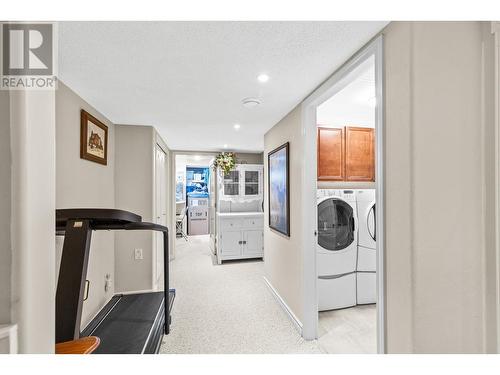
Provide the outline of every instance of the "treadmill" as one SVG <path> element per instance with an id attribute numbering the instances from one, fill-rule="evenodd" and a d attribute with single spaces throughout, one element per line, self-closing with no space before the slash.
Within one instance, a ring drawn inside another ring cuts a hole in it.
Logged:
<path id="1" fill-rule="evenodd" d="M 56 343 L 76 340 L 82 337 L 91 336 L 99 336 L 100 344 L 93 353 L 110 354 L 158 354 L 164 334 L 169 334 L 171 320 L 170 315 L 176 291 L 169 288 L 168 235 L 168 229 L 160 225 L 142 221 L 141 216 L 124 210 L 83 208 L 85 209 L 56 209 L 56 235 L 65 235 L 56 294 Z M 164 273 L 164 291 L 114 295 L 84 330 L 80 333 L 81 316 L 86 290 L 88 295 L 88 285 L 86 279 L 92 230 L 151 230 L 163 233 Z"/>

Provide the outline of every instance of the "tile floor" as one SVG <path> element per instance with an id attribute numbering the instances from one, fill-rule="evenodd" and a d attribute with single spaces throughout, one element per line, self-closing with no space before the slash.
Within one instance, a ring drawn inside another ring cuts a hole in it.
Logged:
<path id="1" fill-rule="evenodd" d="M 360 305 L 355 307 L 344 309 L 321 312 L 319 314 L 318 333 L 320 346 L 325 352 L 335 354 L 352 354 L 350 353 L 362 354 L 377 353 L 376 334 L 376 305 L 372 305 Z"/>

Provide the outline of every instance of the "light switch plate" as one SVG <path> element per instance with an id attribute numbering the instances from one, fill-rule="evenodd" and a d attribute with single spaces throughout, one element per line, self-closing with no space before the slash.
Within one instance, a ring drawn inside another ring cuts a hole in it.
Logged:
<path id="1" fill-rule="evenodd" d="M 143 249 L 138 248 L 134 250 L 134 256 L 135 260 L 142 260 L 143 258 Z"/>

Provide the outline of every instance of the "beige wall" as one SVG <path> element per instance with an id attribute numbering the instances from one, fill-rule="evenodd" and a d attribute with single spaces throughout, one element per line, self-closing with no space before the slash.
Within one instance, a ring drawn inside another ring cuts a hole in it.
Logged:
<path id="1" fill-rule="evenodd" d="M 8 91 L 0 91 L 0 213 L 0 281 L 0 324 L 11 323 L 11 266 L 12 254 L 10 228 L 11 228 L 11 160 L 10 137 L 10 100 Z"/>
<path id="2" fill-rule="evenodd" d="M 114 178 L 115 156 L 115 126 L 106 118 L 60 81 L 59 88 L 56 92 L 56 208 L 65 208 L 89 207 L 98 208 L 115 208 L 115 187 Z M 100 309 L 113 296 L 113 285 L 106 293 L 104 289 L 105 281 L 105 275 L 109 273 L 114 280 L 114 233 L 107 231 L 97 231 L 92 233 L 92 238 L 87 278 L 90 282 L 89 298 L 84 302 L 82 317 L 82 329 Z M 80 109 L 84 109 L 108 126 L 108 165 L 106 166 L 86 160 L 80 158 Z M 57 237 L 57 272 L 59 269 L 60 259 L 62 251 L 63 237 Z"/>
<path id="3" fill-rule="evenodd" d="M 236 153 L 236 159 L 238 163 L 251 164 L 263 164 L 263 153 Z"/>
<path id="4" fill-rule="evenodd" d="M 491 214 L 490 210 L 492 191 L 491 166 L 494 160 L 492 130 L 491 103 L 483 102 L 482 98 L 493 93 L 490 83 L 485 92 L 483 82 L 493 81 L 491 64 L 485 64 L 485 58 L 491 57 L 491 35 L 484 32 L 488 25 L 477 22 L 449 22 L 421 23 L 395 22 L 385 29 L 385 107 L 386 115 L 385 146 L 386 202 L 387 348 L 389 352 L 470 353 L 492 351 L 496 329 L 491 314 L 491 278 L 492 266 L 487 264 L 493 259 Z"/>
<path id="5" fill-rule="evenodd" d="M 385 180 L 386 322 L 386 350 L 392 353 L 469 353 L 492 352 L 496 351 L 496 304 L 494 230 L 494 192 L 493 167 L 494 163 L 493 82 L 493 42 L 488 23 L 472 22 L 393 22 L 384 30 L 385 86 Z M 299 232 L 301 209 L 300 174 L 302 166 L 300 122 L 301 114 L 297 107 L 265 135 L 265 158 L 269 151 L 287 141 L 291 141 L 291 237 L 287 238 L 271 231 L 266 223 L 264 235 L 266 256 L 265 261 L 266 276 L 295 314 L 302 320 L 301 277 L 302 264 Z"/>
<path id="6" fill-rule="evenodd" d="M 154 128 L 145 126 L 116 125 L 116 207 L 139 214 L 146 221 L 153 221 L 153 198 L 154 150 L 153 146 Z M 153 233 L 149 231 L 135 231 L 133 232 L 116 232 L 115 267 L 116 282 L 115 289 L 120 292 L 152 289 L 152 279 Z M 143 248 L 143 260 L 135 260 L 134 254 L 134 248 Z"/>
<path id="7" fill-rule="evenodd" d="M 303 320 L 303 304 L 302 295 L 303 291 L 302 246 L 302 219 L 301 210 L 303 197 L 301 190 L 301 169 L 303 165 L 303 160 L 301 128 L 301 106 L 298 106 L 264 135 L 264 157 L 266 161 L 269 152 L 286 142 L 290 142 L 290 238 L 270 229 L 268 225 L 268 217 L 267 212 L 268 204 L 267 187 L 266 190 L 264 206 L 266 212 L 264 229 L 265 269 L 265 276 L 300 321 Z M 267 163 L 264 163 L 264 186 L 267 186 Z"/>

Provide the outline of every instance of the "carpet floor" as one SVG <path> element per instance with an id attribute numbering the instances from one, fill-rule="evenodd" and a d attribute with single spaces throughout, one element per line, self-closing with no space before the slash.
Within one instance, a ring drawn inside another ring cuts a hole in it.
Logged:
<path id="1" fill-rule="evenodd" d="M 177 292 L 172 314 L 171 333 L 164 338 L 160 353 L 195 354 L 222 354 L 245 353 L 252 354 L 295 353 L 324 353 L 317 340 L 308 342 L 302 338 L 274 298 L 263 280 L 264 266 L 263 261 L 239 261 L 227 262 L 221 265 L 214 265 L 209 247 L 208 236 L 189 237 L 189 241 L 179 240 L 176 246 L 175 260 L 171 261 L 171 285 Z"/>

